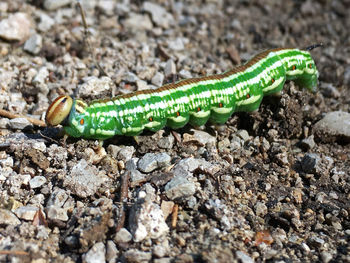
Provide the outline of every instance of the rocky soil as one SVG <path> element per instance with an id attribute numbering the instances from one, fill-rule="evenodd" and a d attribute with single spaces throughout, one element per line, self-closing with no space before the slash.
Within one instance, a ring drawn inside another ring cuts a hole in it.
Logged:
<path id="1" fill-rule="evenodd" d="M 74 1 L 58 0 L 7 1 L 0 1 L 0 108 L 17 115 L 17 118 L 0 117 L 0 262 L 245 262 L 350 262 L 350 176 L 350 99 L 350 2 L 345 0 L 293 1 L 256 0 L 252 1 L 128 1 L 91 0 L 82 1 L 90 34 L 89 39 L 85 37 L 79 9 Z M 261 50 L 277 47 L 302 47 L 323 42 L 323 47 L 311 51 L 319 71 L 319 91 L 312 95 L 289 81 L 280 96 L 265 97 L 257 113 L 236 113 L 224 126 L 209 126 L 194 130 L 191 126 L 174 131 L 167 128 L 156 133 L 146 133 L 136 138 L 119 136 L 104 142 L 103 147 L 96 141 L 61 137 L 60 129 L 39 127 L 21 116 L 42 119 L 50 103 L 59 95 L 70 94 L 87 101 L 157 87 L 175 80 L 224 72 L 245 61 Z"/>

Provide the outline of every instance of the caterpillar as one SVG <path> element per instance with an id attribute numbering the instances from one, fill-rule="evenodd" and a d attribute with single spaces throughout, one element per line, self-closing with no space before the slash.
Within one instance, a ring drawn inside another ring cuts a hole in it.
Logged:
<path id="1" fill-rule="evenodd" d="M 55 99 L 46 112 L 46 122 L 48 126 L 63 125 L 65 131 L 69 136 L 103 140 L 118 135 L 134 136 L 140 134 L 145 128 L 154 132 L 167 126 L 173 129 L 181 128 L 188 123 L 194 126 L 202 126 L 208 121 L 220 124 L 225 123 L 234 112 L 243 111 L 249 112 L 258 109 L 263 97 L 281 91 L 286 80 L 293 80 L 298 86 L 303 87 L 312 92 L 317 91 L 318 72 L 309 51 L 322 44 L 318 44 L 309 47 L 304 50 L 288 48 L 277 48 L 265 51 L 257 55 L 244 64 L 224 73 L 209 76 L 187 79 L 174 83 L 167 84 L 157 89 L 139 91 L 129 94 L 117 96 L 111 99 L 96 100 L 89 103 L 64 95 Z"/>

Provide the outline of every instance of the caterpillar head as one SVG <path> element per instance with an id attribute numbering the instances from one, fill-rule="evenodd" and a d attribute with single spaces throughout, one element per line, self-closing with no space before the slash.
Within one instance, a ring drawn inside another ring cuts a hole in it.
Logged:
<path id="1" fill-rule="evenodd" d="M 50 126 L 55 126 L 63 123 L 68 117 L 70 113 L 73 106 L 73 100 L 70 96 L 66 95 L 62 95 L 55 99 L 49 107 L 46 113 L 46 117 L 45 120 L 47 125 Z"/>

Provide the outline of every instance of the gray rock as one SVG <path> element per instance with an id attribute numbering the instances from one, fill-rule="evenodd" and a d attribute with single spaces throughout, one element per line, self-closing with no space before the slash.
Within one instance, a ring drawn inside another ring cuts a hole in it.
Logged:
<path id="1" fill-rule="evenodd" d="M 165 189 L 165 193 L 167 197 L 171 200 L 176 200 L 186 198 L 191 196 L 195 193 L 196 189 L 195 185 L 193 182 L 189 182 L 187 179 L 182 176 L 176 176 L 170 181 L 166 184 Z"/>
<path id="2" fill-rule="evenodd" d="M 167 77 L 173 75 L 177 74 L 176 73 L 176 66 L 173 60 L 171 59 L 169 59 L 166 63 L 164 71 L 165 76 Z"/>
<path id="3" fill-rule="evenodd" d="M 33 189 L 38 188 L 45 184 L 47 181 L 45 177 L 43 176 L 36 176 L 32 178 L 29 182 L 29 184 L 32 190 Z"/>
<path id="4" fill-rule="evenodd" d="M 53 19 L 45 13 L 41 13 L 40 16 L 40 21 L 37 27 L 42 32 L 47 32 L 55 23 L 54 19 Z"/>
<path id="5" fill-rule="evenodd" d="M 106 261 L 109 262 L 116 262 L 116 260 L 118 256 L 119 251 L 118 250 L 115 243 L 111 240 L 108 240 L 106 246 Z"/>
<path id="6" fill-rule="evenodd" d="M 47 68 L 47 67 L 43 66 L 45 67 L 41 67 L 38 72 L 33 79 L 32 83 L 34 84 L 32 85 L 37 85 L 46 83 L 47 80 L 49 76 L 49 72 Z"/>
<path id="7" fill-rule="evenodd" d="M 0 207 L 0 225 L 17 225 L 21 224 L 21 221 L 10 211 L 5 209 L 1 209 Z"/>
<path id="8" fill-rule="evenodd" d="M 0 121 L 0 129 L 5 129 L 9 127 L 10 120 L 6 118 L 1 118 Z"/>
<path id="9" fill-rule="evenodd" d="M 113 84 L 112 80 L 108 77 L 103 77 L 99 78 L 93 76 L 84 78 L 84 83 L 78 87 L 78 92 L 77 96 L 80 97 L 97 96 L 101 96 L 101 94 L 106 94 L 112 90 L 114 85 Z"/>
<path id="10" fill-rule="evenodd" d="M 146 181 L 147 176 L 144 174 L 143 174 L 137 170 L 130 170 L 129 173 L 130 180 L 131 186 L 138 185 L 141 183 Z"/>
<path id="11" fill-rule="evenodd" d="M 237 136 L 241 138 L 244 142 L 248 141 L 250 137 L 249 136 L 248 132 L 245 130 L 238 130 L 236 134 L 237 134 Z"/>
<path id="12" fill-rule="evenodd" d="M 153 25 L 148 15 L 143 15 L 134 13 L 130 13 L 128 18 L 124 21 L 124 26 L 131 31 L 135 32 L 140 31 L 151 30 L 153 27 Z"/>
<path id="13" fill-rule="evenodd" d="M 301 162 L 301 165 L 304 172 L 308 173 L 312 173 L 316 171 L 316 166 L 320 164 L 321 159 L 319 155 L 312 153 L 307 153 L 303 158 Z"/>
<path id="14" fill-rule="evenodd" d="M 176 51 L 181 51 L 185 49 L 185 47 L 184 42 L 182 38 L 177 38 L 174 40 L 169 40 L 168 42 L 168 46 L 171 50 Z"/>
<path id="15" fill-rule="evenodd" d="M 316 123 L 313 128 L 313 132 L 321 141 L 326 142 L 332 142 L 336 140 L 342 140 L 350 143 L 350 113 L 339 111 L 330 112 L 325 115 L 325 117 Z"/>
<path id="16" fill-rule="evenodd" d="M 268 210 L 267 206 L 262 202 L 257 202 L 255 206 L 255 212 L 257 216 L 263 217 L 267 214 Z"/>
<path id="17" fill-rule="evenodd" d="M 349 85 L 350 83 L 350 66 L 348 66 L 345 68 L 344 75 L 344 84 L 345 84 Z"/>
<path id="18" fill-rule="evenodd" d="M 129 220 L 129 227 L 133 236 L 134 242 L 139 242 L 147 238 L 158 239 L 164 236 L 168 233 L 169 229 L 167 225 L 162 211 L 158 204 L 154 203 L 146 198 L 144 199 L 139 199 L 137 203 L 135 203 L 131 210 Z"/>
<path id="19" fill-rule="evenodd" d="M 0 37 L 6 40 L 11 41 L 23 41 L 27 39 L 29 37 L 30 33 L 31 26 L 31 22 L 28 16 L 24 13 L 19 12 L 9 16 L 7 19 L 3 19 L 0 23 Z"/>
<path id="20" fill-rule="evenodd" d="M 146 153 L 138 162 L 138 168 L 143 172 L 148 173 L 158 168 L 164 167 L 170 163 L 171 157 L 166 153 L 160 153 L 156 154 L 152 153 Z"/>
<path id="21" fill-rule="evenodd" d="M 309 150 L 315 147 L 314 135 L 312 135 L 307 138 L 303 139 L 300 144 L 300 147 L 307 151 L 308 150 Z"/>
<path id="22" fill-rule="evenodd" d="M 254 263 L 254 260 L 242 251 L 236 251 L 236 257 L 243 263 Z"/>
<path id="23" fill-rule="evenodd" d="M 112 16 L 114 14 L 115 4 L 116 4 L 114 0 L 99 0 L 98 2 L 98 6 L 99 8 L 102 12 L 103 13 L 108 16 Z"/>
<path id="24" fill-rule="evenodd" d="M 333 257 L 331 253 L 330 255 L 330 253 L 326 251 L 322 251 L 321 254 L 321 258 L 323 263 L 327 263 L 331 261 Z"/>
<path id="25" fill-rule="evenodd" d="M 137 168 L 137 163 L 139 159 L 137 158 L 133 158 L 129 160 L 128 160 L 125 165 L 125 169 L 129 171 L 134 170 L 138 169 Z"/>
<path id="26" fill-rule="evenodd" d="M 123 160 L 125 162 L 131 159 L 135 151 L 135 148 L 132 146 L 126 146 L 122 148 L 118 153 L 118 159 Z"/>
<path id="27" fill-rule="evenodd" d="M 162 27 L 166 29 L 168 28 L 170 24 L 173 24 L 174 19 L 172 15 L 166 11 L 163 7 L 157 4 L 150 2 L 149 3 L 148 1 L 143 3 L 143 10 L 151 14 L 152 18 L 152 21 L 158 26 Z"/>
<path id="28" fill-rule="evenodd" d="M 45 209 L 47 217 L 48 218 L 52 220 L 56 220 L 67 221 L 69 219 L 67 213 L 67 209 L 59 207 L 54 206 L 50 206 Z"/>
<path id="29" fill-rule="evenodd" d="M 104 181 L 104 178 L 101 176 L 99 176 L 98 169 L 94 166 L 90 166 L 83 158 L 73 167 L 69 175 L 64 178 L 63 186 L 68 188 L 74 194 L 82 198 L 86 198 L 86 197 L 94 195 L 99 187 Z"/>
<path id="30" fill-rule="evenodd" d="M 104 244 L 102 243 L 104 242 L 99 242 L 95 244 L 94 244 L 87 253 L 83 255 L 83 262 L 88 263 L 95 263 L 106 262 L 105 253 L 106 255 L 106 249 Z"/>
<path id="31" fill-rule="evenodd" d="M 161 87 L 163 83 L 164 79 L 164 74 L 163 74 L 159 72 L 157 72 L 152 78 L 151 83 L 158 87 Z"/>
<path id="32" fill-rule="evenodd" d="M 129 83 L 136 83 L 139 79 L 134 73 L 130 72 L 126 72 L 124 76 L 123 75 L 123 80 Z"/>
<path id="33" fill-rule="evenodd" d="M 41 35 L 37 34 L 34 34 L 25 42 L 24 46 L 24 50 L 30 53 L 35 55 L 39 53 L 42 47 L 42 39 Z"/>
<path id="34" fill-rule="evenodd" d="M 174 144 L 175 139 L 173 135 L 170 134 L 169 136 L 163 137 L 158 140 L 157 144 L 159 148 L 164 149 L 172 149 Z"/>
<path id="35" fill-rule="evenodd" d="M 185 132 L 184 136 L 183 143 L 185 143 L 193 141 L 199 142 L 200 144 L 205 145 L 208 143 L 214 144 L 215 146 L 216 142 L 216 138 L 206 132 L 198 130 L 193 129 L 189 130 L 194 133 L 192 134 L 186 134 Z"/>
<path id="36" fill-rule="evenodd" d="M 334 98 L 338 98 L 340 97 L 340 93 L 337 89 L 332 83 L 327 83 L 321 82 L 320 89 L 320 90 L 325 97 Z"/>
<path id="37" fill-rule="evenodd" d="M 17 217 L 25 220 L 29 220 L 32 221 L 34 217 L 34 216 L 37 212 L 38 211 L 38 207 L 30 206 L 24 206 L 17 208 L 14 212 L 17 216 Z"/>
<path id="38" fill-rule="evenodd" d="M 125 256 L 126 262 L 141 263 L 150 262 L 152 258 L 152 253 L 150 252 L 145 252 L 135 249 L 130 249 L 123 253 L 124 258 Z"/>
<path id="39" fill-rule="evenodd" d="M 20 130 L 28 129 L 34 126 L 25 118 L 21 118 L 23 117 L 19 118 L 16 118 L 12 119 L 9 121 L 9 125 L 11 129 Z"/>
<path id="40" fill-rule="evenodd" d="M 51 11 L 59 8 L 69 4 L 71 3 L 71 0 L 45 0 L 43 5 L 46 10 L 50 10 Z"/>
<path id="41" fill-rule="evenodd" d="M 192 78 L 192 75 L 190 71 L 183 69 L 179 71 L 179 76 L 184 79 L 191 78 Z"/>
<path id="42" fill-rule="evenodd" d="M 66 191 L 60 188 L 55 188 L 51 194 L 47 203 L 47 207 L 52 206 L 63 207 L 69 197 L 69 196 Z"/>
<path id="43" fill-rule="evenodd" d="M 131 241 L 132 239 L 132 234 L 125 228 L 121 228 L 116 234 L 114 240 L 117 244 L 123 243 L 127 243 Z"/>

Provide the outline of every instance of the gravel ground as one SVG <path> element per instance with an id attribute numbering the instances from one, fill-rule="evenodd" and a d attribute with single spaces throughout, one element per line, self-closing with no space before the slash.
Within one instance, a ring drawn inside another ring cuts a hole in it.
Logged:
<path id="1" fill-rule="evenodd" d="M 12 113 L 42 119 L 47 107 L 58 95 L 72 94 L 87 101 L 160 86 L 174 80 L 223 72 L 245 61 L 261 50 L 276 47 L 302 47 L 322 42 L 325 46 L 311 51 L 320 72 L 318 94 L 310 94 L 296 87 L 293 82 L 287 83 L 281 96 L 266 97 L 257 113 L 237 113 L 223 126 L 207 126 L 200 130 L 187 127 L 175 131 L 166 129 L 136 137 L 116 137 L 104 142 L 103 147 L 97 141 L 68 138 L 65 142 L 60 136 L 60 130 L 41 128 L 24 118 L 0 119 L 0 262 L 245 262 L 350 262 L 350 205 L 350 147 L 350 65 L 350 2 L 345 0 L 293 1 L 214 1 L 112 1 L 106 0 L 82 1 L 90 31 L 91 53 L 85 44 L 79 8 L 68 0 L 12 1 L 0 2 L 0 107 Z M 108 77 L 103 76 L 92 59 L 93 54 Z"/>

